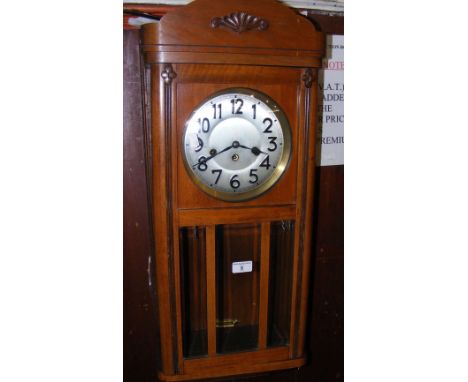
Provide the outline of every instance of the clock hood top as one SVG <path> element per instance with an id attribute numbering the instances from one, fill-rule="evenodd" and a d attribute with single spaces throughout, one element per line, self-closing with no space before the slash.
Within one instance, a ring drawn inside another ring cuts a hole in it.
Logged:
<path id="1" fill-rule="evenodd" d="M 320 67 L 325 48 L 325 38 L 323 33 L 316 30 L 315 26 L 308 19 L 275 0 L 225 0 L 221 1 L 205 0 L 198 0 L 167 13 L 159 22 L 143 25 L 143 50 L 146 62 L 163 63 L 204 63 L 288 66 L 297 67 Z M 204 53 L 194 61 L 191 53 L 195 52 Z"/>

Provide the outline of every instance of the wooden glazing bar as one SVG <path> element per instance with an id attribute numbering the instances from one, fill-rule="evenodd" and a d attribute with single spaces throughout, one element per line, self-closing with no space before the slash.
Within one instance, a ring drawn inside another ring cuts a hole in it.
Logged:
<path id="1" fill-rule="evenodd" d="M 252 274 L 252 283 L 254 287 L 251 289 L 252 295 L 252 306 L 259 306 L 260 292 L 259 288 L 261 287 L 259 283 L 260 275 L 260 271 L 253 271 Z M 260 235 L 253 235 L 252 240 L 253 238 L 253 248 L 260 248 L 260 252 L 253 256 L 253 261 L 261 264 L 261 225 L 260 227 Z M 259 322 L 260 318 L 259 317 L 260 312 L 256 309 L 251 309 L 251 315 L 250 322 L 255 322 L 255 321 Z M 228 315 L 232 317 L 232 314 Z M 259 339 L 257 335 L 257 341 Z"/>
<path id="2" fill-rule="evenodd" d="M 207 321 L 208 343 L 208 356 L 212 357 L 216 355 L 216 286 L 215 271 L 216 267 L 215 250 L 215 225 L 206 226 L 206 269 L 207 291 Z"/>
<path id="3" fill-rule="evenodd" d="M 268 313 L 269 287 L 269 270 L 270 248 L 270 222 L 262 223 L 261 232 L 261 250 L 260 273 L 260 303 L 259 310 L 260 308 L 259 319 L 259 349 L 265 349 L 267 346 Z"/>

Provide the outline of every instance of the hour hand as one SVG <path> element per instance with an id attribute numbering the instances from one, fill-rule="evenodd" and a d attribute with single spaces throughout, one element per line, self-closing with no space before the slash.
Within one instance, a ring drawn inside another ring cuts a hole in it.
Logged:
<path id="1" fill-rule="evenodd" d="M 254 155 L 258 156 L 260 153 L 267 154 L 269 153 L 267 153 L 262 151 L 258 148 L 254 146 L 255 147 L 249 147 L 244 145 L 240 145 L 238 146 L 242 148 L 249 149 Z"/>

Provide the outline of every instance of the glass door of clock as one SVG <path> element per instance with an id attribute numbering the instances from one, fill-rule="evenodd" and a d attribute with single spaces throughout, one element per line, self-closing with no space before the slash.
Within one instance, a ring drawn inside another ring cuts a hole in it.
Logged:
<path id="1" fill-rule="evenodd" d="M 294 244 L 294 221 L 274 221 L 260 224 L 229 224 L 182 228 L 179 234 L 181 289 L 182 333 L 184 358 L 213 357 L 219 355 L 289 345 Z"/>

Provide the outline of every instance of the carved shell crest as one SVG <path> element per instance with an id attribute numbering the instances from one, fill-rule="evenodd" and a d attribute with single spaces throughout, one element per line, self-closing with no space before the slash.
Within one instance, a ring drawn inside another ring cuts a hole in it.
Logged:
<path id="1" fill-rule="evenodd" d="M 268 28 L 269 24 L 267 20 L 258 17 L 244 12 L 238 11 L 222 17 L 216 17 L 211 20 L 211 27 L 216 28 L 219 26 L 224 26 L 229 28 L 236 32 L 240 33 L 246 31 L 253 29 L 264 30 Z"/>

